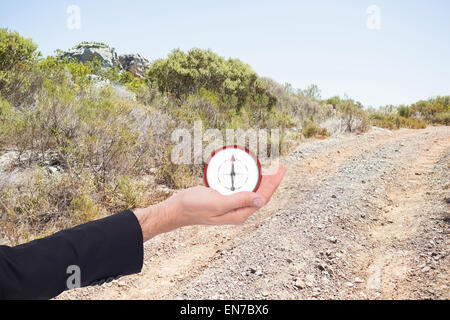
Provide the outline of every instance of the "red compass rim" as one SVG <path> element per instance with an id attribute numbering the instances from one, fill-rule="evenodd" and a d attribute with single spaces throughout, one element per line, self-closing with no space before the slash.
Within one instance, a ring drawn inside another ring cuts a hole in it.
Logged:
<path id="1" fill-rule="evenodd" d="M 241 146 L 235 145 L 229 145 L 218 149 L 212 153 L 208 160 L 205 164 L 204 169 L 204 180 L 206 187 L 210 188 L 210 186 L 207 180 L 207 169 L 209 164 L 211 160 L 217 153 L 226 149 L 240 149 L 244 151 L 250 155 L 256 160 L 259 172 L 259 175 L 258 182 L 255 188 L 252 192 L 256 192 L 258 191 L 262 181 L 262 169 L 261 164 L 258 158 L 258 156 L 257 158 L 253 152 L 252 152 L 247 148 Z"/>

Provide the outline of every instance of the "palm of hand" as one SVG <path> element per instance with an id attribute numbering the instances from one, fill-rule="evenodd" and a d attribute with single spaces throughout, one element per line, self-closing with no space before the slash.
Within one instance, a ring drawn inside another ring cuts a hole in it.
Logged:
<path id="1" fill-rule="evenodd" d="M 263 176 L 260 187 L 256 193 L 250 192 L 242 192 L 231 195 L 225 196 L 210 188 L 200 186 L 186 190 L 176 195 L 169 200 L 173 205 L 177 205 L 177 210 L 180 214 L 180 225 L 193 225 L 197 224 L 212 225 L 226 225 L 224 224 L 238 225 L 242 224 L 254 213 L 261 207 L 269 202 L 273 194 L 281 182 L 287 168 L 280 167 L 274 175 L 267 175 Z"/>

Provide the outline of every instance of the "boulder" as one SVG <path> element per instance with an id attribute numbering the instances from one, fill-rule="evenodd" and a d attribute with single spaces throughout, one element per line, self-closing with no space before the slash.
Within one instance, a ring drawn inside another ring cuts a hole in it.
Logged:
<path id="1" fill-rule="evenodd" d="M 80 44 L 74 48 L 64 53 L 63 52 L 63 57 L 73 58 L 83 63 L 87 62 L 92 61 L 96 58 L 100 61 L 102 67 L 108 67 L 106 68 L 116 67 L 120 67 L 120 62 L 117 54 L 115 51 L 115 49 L 103 44 Z"/>
<path id="2" fill-rule="evenodd" d="M 150 62 L 145 58 L 138 54 L 126 54 L 128 55 L 123 55 L 119 56 L 119 59 L 122 69 L 131 73 L 135 76 L 143 78 L 142 77 L 144 76 L 145 72 L 150 66 Z"/>

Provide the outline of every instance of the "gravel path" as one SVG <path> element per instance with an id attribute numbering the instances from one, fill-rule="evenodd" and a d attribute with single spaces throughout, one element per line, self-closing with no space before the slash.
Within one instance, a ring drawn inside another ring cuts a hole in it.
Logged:
<path id="1" fill-rule="evenodd" d="M 281 162 L 288 167 L 286 178 L 268 206 L 255 215 L 242 227 L 190 227 L 157 237 L 145 245 L 145 265 L 142 272 L 98 287 L 80 289 L 60 295 L 60 299 L 364 299 L 449 299 L 449 268 L 450 174 L 450 127 L 431 127 L 423 130 L 402 129 L 394 132 L 375 128 L 363 135 L 347 135 L 304 143 Z"/>

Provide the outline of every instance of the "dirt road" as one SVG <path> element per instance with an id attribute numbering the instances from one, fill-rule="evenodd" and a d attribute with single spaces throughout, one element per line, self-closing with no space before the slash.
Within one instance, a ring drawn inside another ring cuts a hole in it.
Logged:
<path id="1" fill-rule="evenodd" d="M 363 135 L 347 135 L 304 143 L 281 162 L 288 167 L 286 178 L 269 205 L 255 215 L 243 227 L 189 227 L 153 239 L 145 245 L 145 266 L 140 274 L 126 277 L 98 287 L 84 288 L 62 294 L 58 299 L 317 299 L 449 299 L 450 262 L 449 258 L 450 202 L 450 127 L 431 127 L 423 130 L 402 129 L 394 132 L 375 128 Z"/>

